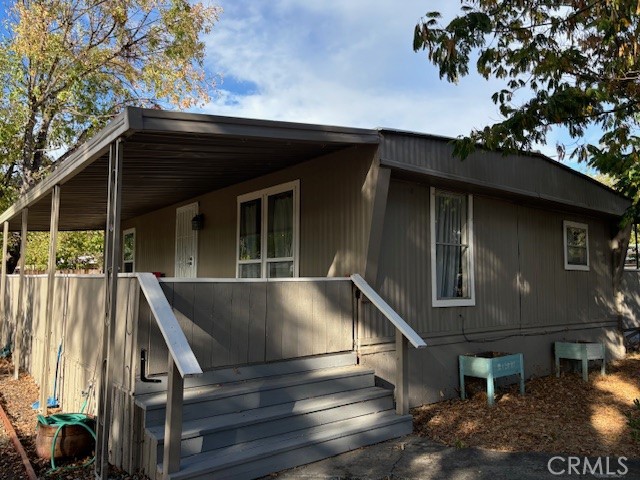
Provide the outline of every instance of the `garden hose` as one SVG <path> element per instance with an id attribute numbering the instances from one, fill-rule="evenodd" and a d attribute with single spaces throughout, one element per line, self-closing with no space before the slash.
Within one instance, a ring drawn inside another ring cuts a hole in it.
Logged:
<path id="1" fill-rule="evenodd" d="M 87 424 L 88 416 L 82 413 L 60 413 L 47 416 L 38 415 L 37 418 L 40 424 L 48 426 L 58 426 L 58 427 L 53 437 L 51 448 L 51 472 L 58 469 L 55 464 L 55 450 L 57 438 L 62 428 L 66 426 L 81 426 L 89 432 L 95 441 L 96 439 L 96 434 L 92 428 Z M 66 467 L 69 468 L 81 468 L 90 465 L 95 459 L 95 454 L 90 460 L 83 465 L 75 467 Z"/>

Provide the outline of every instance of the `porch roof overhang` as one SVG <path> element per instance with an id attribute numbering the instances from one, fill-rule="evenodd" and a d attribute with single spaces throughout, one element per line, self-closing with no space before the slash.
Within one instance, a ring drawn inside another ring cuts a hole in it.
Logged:
<path id="1" fill-rule="evenodd" d="M 109 152 L 109 145 L 120 138 L 123 142 L 122 220 L 126 220 L 227 186 L 264 175 L 330 153 L 357 145 L 377 145 L 380 140 L 379 131 L 373 130 L 247 119 L 136 108 L 126 109 L 91 139 L 63 157 L 49 176 L 22 196 L 0 216 L 0 223 L 8 221 L 10 230 L 15 231 L 20 229 L 20 213 L 25 208 L 29 208 L 28 225 L 30 231 L 48 230 L 50 225 L 51 193 L 55 185 L 61 185 L 59 230 L 104 229 L 106 219 Z"/>

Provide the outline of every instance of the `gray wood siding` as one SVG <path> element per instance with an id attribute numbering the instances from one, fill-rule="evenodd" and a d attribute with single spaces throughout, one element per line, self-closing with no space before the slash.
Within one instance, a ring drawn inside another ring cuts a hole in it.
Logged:
<path id="1" fill-rule="evenodd" d="M 526 207 L 503 200 L 478 195 L 474 195 L 474 245 L 476 306 L 431 308 L 431 278 L 429 200 L 429 185 L 392 180 L 386 214 L 377 290 L 416 330 L 427 338 L 513 329 L 571 326 L 591 322 L 609 322 L 615 319 L 608 238 L 609 225 L 601 219 Z M 564 267 L 563 246 L 563 219 L 589 224 L 590 271 L 566 271 Z M 360 331 L 361 344 L 372 344 L 388 341 L 393 333 L 387 322 L 365 306 L 365 319 Z"/>
<path id="2" fill-rule="evenodd" d="M 205 228 L 199 232 L 198 277 L 235 277 L 237 196 L 294 180 L 300 179 L 300 276 L 342 276 L 363 270 L 373 197 L 367 175 L 374 158 L 376 146 L 358 146 L 336 153 L 317 158 L 275 173 L 191 199 L 183 203 L 199 202 L 199 211 L 205 215 Z M 174 275 L 175 241 L 175 210 L 180 204 L 159 210 L 126 222 L 122 229 L 136 227 L 136 271 L 159 271 L 170 277 Z"/>
<path id="3" fill-rule="evenodd" d="M 518 337 L 498 338 L 493 341 L 473 344 L 463 341 L 455 343 L 443 338 L 445 344 L 430 343 L 426 349 L 409 349 L 410 380 L 409 389 L 409 402 L 412 407 L 427 403 L 432 403 L 451 398 L 459 398 L 458 356 L 471 352 L 492 351 L 522 353 L 524 357 L 525 377 L 553 375 L 554 361 L 552 344 L 556 341 L 578 341 L 601 342 L 605 345 L 607 358 L 612 360 L 624 357 L 625 351 L 621 336 L 614 327 L 594 327 L 571 331 L 552 332 L 526 337 L 525 341 Z M 368 368 L 374 368 L 378 377 L 391 382 L 395 379 L 395 350 L 363 354 L 360 358 L 360 364 Z"/>
<path id="4" fill-rule="evenodd" d="M 621 215 L 626 209 L 629 203 L 623 198 L 613 193 L 594 181 L 584 177 L 560 164 L 536 155 L 504 155 L 499 152 L 490 152 L 479 149 L 462 162 L 452 156 L 453 148 L 450 142 L 444 139 L 392 131 L 388 132 L 383 131 L 380 150 L 381 163 L 398 167 L 407 166 L 411 170 L 458 182 L 465 182 L 480 188 L 486 188 L 504 191 L 503 195 L 513 194 L 540 200 L 563 202 L 584 208 Z"/>
<path id="5" fill-rule="evenodd" d="M 219 281 L 173 282 L 169 279 L 160 283 L 202 368 L 209 369 L 351 350 L 353 345 L 353 325 L 351 280 L 256 281 L 248 282 Z M 140 348 L 149 349 L 149 374 L 166 372 L 167 351 L 158 328 L 150 315 L 149 308 L 142 297 L 140 304 Z"/>
<path id="6" fill-rule="evenodd" d="M 621 310 L 625 328 L 640 328 L 640 270 L 626 270 L 623 274 L 621 289 L 623 296 Z"/>

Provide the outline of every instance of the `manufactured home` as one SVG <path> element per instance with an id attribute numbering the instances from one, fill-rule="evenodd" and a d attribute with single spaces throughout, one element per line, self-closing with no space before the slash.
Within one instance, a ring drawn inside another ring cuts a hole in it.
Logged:
<path id="1" fill-rule="evenodd" d="M 603 341 L 609 359 L 624 354 L 621 324 L 636 321 L 638 272 L 622 273 L 628 233 L 620 221 L 630 202 L 605 186 L 536 152 L 508 155 L 479 149 L 463 162 L 453 157 L 450 138 L 388 129 L 362 129 L 222 117 L 128 108 L 92 139 L 64 157 L 53 172 L 0 216 L 6 231 L 51 231 L 52 250 L 58 230 L 105 229 L 105 275 L 56 275 L 53 259 L 47 276 L 2 275 L 2 340 L 14 339 L 14 358 L 40 382 L 43 400 L 50 393 L 58 344 L 62 344 L 58 398 L 66 411 L 74 411 L 88 398 L 91 411 L 98 416 L 98 475 L 108 461 L 127 470 L 143 470 L 153 478 L 251 478 L 411 432 L 410 407 L 458 395 L 458 355 L 491 350 L 524 354 L 526 377 L 552 372 L 554 340 Z"/>

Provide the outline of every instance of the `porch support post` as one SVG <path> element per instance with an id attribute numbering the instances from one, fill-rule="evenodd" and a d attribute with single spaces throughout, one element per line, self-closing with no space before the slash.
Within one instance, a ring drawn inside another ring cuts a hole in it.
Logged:
<path id="1" fill-rule="evenodd" d="M 105 281 L 105 311 L 102 341 L 102 352 L 100 392 L 98 415 L 95 474 L 97 478 L 106 480 L 108 476 L 109 450 L 108 451 L 111 422 L 113 363 L 110 358 L 113 352 L 115 330 L 118 277 L 120 248 L 119 248 L 121 205 L 123 148 L 122 141 L 119 139 L 110 145 L 109 159 L 107 217 L 105 229 L 104 269 Z"/>
<path id="2" fill-rule="evenodd" d="M 55 283 L 57 242 L 59 218 L 60 192 L 60 185 L 54 185 L 52 192 L 49 247 L 48 256 L 48 272 L 46 304 L 44 348 L 44 354 L 40 388 L 40 413 L 46 416 L 47 412 L 48 394 L 50 344 L 52 335 L 51 329 L 52 323 Z"/>
<path id="3" fill-rule="evenodd" d="M 27 243 L 28 221 L 28 208 L 23 208 L 22 214 L 20 248 L 19 269 L 19 283 L 17 300 L 18 304 L 16 319 L 16 328 L 14 342 L 14 351 L 13 355 L 14 369 L 14 378 L 16 381 L 19 377 L 19 370 L 21 359 L 23 336 L 23 328 L 25 320 L 24 315 L 24 305 L 25 265 L 25 260 Z"/>
<path id="4" fill-rule="evenodd" d="M 409 386 L 408 363 L 408 339 L 396 328 L 396 369 L 395 390 L 396 412 L 400 415 L 404 415 L 409 413 L 409 398 L 408 394 Z"/>
<path id="5" fill-rule="evenodd" d="M 4 222 L 3 227 L 2 259 L 0 282 L 0 340 L 2 339 L 3 331 L 4 333 L 8 322 L 6 311 L 6 300 L 7 278 L 7 258 L 8 246 L 9 222 Z"/>
<path id="6" fill-rule="evenodd" d="M 171 353 L 168 354 L 168 370 L 169 374 L 168 379 L 166 411 L 166 419 L 165 424 L 163 466 L 162 468 L 163 480 L 168 480 L 169 474 L 179 472 L 180 466 L 181 442 L 182 427 L 183 393 L 184 380 L 176 366 Z"/>
<path id="7" fill-rule="evenodd" d="M 365 264 L 364 278 L 374 289 L 376 284 L 379 260 L 381 249 L 384 224 L 390 180 L 390 169 L 381 167 L 377 162 L 372 166 L 368 176 L 373 184 L 373 191 L 371 219 Z"/>

